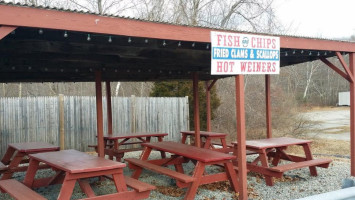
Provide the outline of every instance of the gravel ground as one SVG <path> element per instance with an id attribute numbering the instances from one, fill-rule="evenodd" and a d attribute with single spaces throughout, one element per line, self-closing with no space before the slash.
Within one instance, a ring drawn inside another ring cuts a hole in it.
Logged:
<path id="1" fill-rule="evenodd" d="M 273 187 L 266 186 L 264 180 L 259 174 L 248 174 L 248 181 L 249 199 L 264 200 L 284 200 L 295 199 L 321 193 L 337 190 L 341 188 L 343 178 L 349 178 L 355 180 L 355 178 L 350 176 L 350 166 L 349 159 L 340 159 L 334 158 L 328 169 L 318 168 L 318 177 L 310 177 L 308 168 L 290 171 L 285 174 L 284 178 L 276 180 Z M 172 200 L 183 199 L 185 190 L 176 188 L 174 181 L 168 177 L 144 170 L 139 180 L 155 185 L 159 188 L 151 192 L 149 200 L 155 199 Z M 229 185 L 223 182 L 219 184 L 212 184 L 208 187 L 200 187 L 195 199 L 204 200 L 237 199 L 231 190 L 226 189 Z M 110 193 L 114 192 L 114 187 L 111 181 L 105 181 L 98 183 L 96 179 L 92 179 L 92 186 L 97 195 Z M 60 185 L 55 185 L 35 190 L 40 194 L 51 200 L 57 198 L 60 189 Z M 76 185 L 72 199 L 85 198 L 78 185 Z M 45 177 L 54 173 L 50 170 L 41 170 L 36 177 Z M 192 172 L 193 164 L 190 162 L 184 166 L 187 173 Z M 19 180 L 23 180 L 25 173 L 17 173 L 14 177 Z M 138 157 L 138 153 L 127 153 L 124 158 L 134 157 Z M 207 169 L 208 172 L 221 170 L 217 167 L 212 166 Z M 11 198 L 6 194 L 0 194 L 0 199 L 6 200 Z M 124 171 L 125 175 L 130 175 L 131 172 L 127 166 Z M 159 157 L 159 153 L 153 152 L 151 158 Z M 248 159 L 254 159 L 249 156 Z"/>

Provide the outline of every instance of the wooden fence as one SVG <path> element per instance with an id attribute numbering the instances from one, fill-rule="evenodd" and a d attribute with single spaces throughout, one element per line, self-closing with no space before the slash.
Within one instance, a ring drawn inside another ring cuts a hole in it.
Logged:
<path id="1" fill-rule="evenodd" d="M 59 126 L 60 101 L 60 97 L 29 97 L 25 98 L 0 98 L 0 142 L 1 146 L 0 151 L 1 156 L 5 153 L 8 143 L 34 141 L 45 141 L 59 146 L 59 138 L 60 124 Z M 121 133 L 142 132 L 164 132 L 169 134 L 166 140 L 176 141 L 180 140 L 180 130 L 188 130 L 189 125 L 188 98 L 155 98 L 133 97 L 112 97 L 113 132 Z M 76 149 L 82 151 L 89 151 L 94 149 L 88 149 L 87 144 L 96 144 L 96 104 L 95 97 L 87 97 L 65 96 L 63 99 L 65 144 L 65 149 Z M 106 99 L 103 97 L 104 122 L 106 121 Z M 104 123 L 104 133 L 107 131 L 107 124 Z"/>

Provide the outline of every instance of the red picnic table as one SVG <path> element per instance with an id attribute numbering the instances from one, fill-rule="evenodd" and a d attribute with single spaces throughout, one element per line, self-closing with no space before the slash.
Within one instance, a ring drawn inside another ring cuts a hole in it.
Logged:
<path id="1" fill-rule="evenodd" d="M 203 148 L 210 149 L 208 148 L 223 152 L 232 152 L 233 150 L 233 148 L 232 147 L 227 145 L 226 140 L 227 133 L 210 132 L 204 131 L 200 131 L 201 143 L 201 147 Z M 185 144 L 188 137 L 195 137 L 195 131 L 181 131 L 182 137 L 182 143 L 184 143 Z M 213 143 L 212 140 L 218 140 L 221 142 L 217 144 L 223 148 L 215 148 Z"/>
<path id="2" fill-rule="evenodd" d="M 34 191 L 29 189 L 55 184 L 62 184 L 62 186 L 58 198 L 60 200 L 70 200 L 76 182 L 78 182 L 81 189 L 87 195 L 88 199 L 141 199 L 149 197 L 150 190 L 155 188 L 154 186 L 144 183 L 138 181 L 129 177 L 124 177 L 123 173 L 123 169 L 126 165 L 124 163 L 113 161 L 98 157 L 89 155 L 85 153 L 74 150 L 64 150 L 60 151 L 34 154 L 29 155 L 30 159 L 29 165 L 23 184 L 13 179 L 0 181 L 0 188 L 7 192 L 17 200 L 20 196 L 24 199 L 31 199 L 32 196 L 41 199 L 45 199 Z M 93 177 L 97 177 L 100 176 L 109 176 L 113 179 L 117 192 L 100 196 L 96 196 L 87 179 Z M 44 163 L 50 166 L 56 173 L 53 177 L 49 177 L 38 179 L 34 179 L 40 163 Z M 127 190 L 127 185 L 134 189 L 132 190 Z M 26 194 L 29 197 L 25 198 Z"/>
<path id="3" fill-rule="evenodd" d="M 252 162 L 247 164 L 248 170 L 260 173 L 264 175 L 267 186 L 271 186 L 274 184 L 272 177 L 281 178 L 284 172 L 291 170 L 305 167 L 309 167 L 312 176 L 317 176 L 316 167 L 320 167 L 327 168 L 332 160 L 323 158 L 318 159 L 314 159 L 311 152 L 310 143 L 313 141 L 300 139 L 285 137 L 278 138 L 273 138 L 254 140 L 250 140 L 246 141 L 246 149 L 257 153 L 260 155 Z M 306 157 L 302 157 L 288 154 L 285 150 L 290 146 L 294 146 L 295 145 L 302 146 Z M 291 162 L 283 165 L 278 165 L 281 160 L 286 160 Z M 234 154 L 237 155 L 237 143 L 233 143 L 235 148 L 234 149 Z M 273 158 L 272 163 L 273 166 L 270 166 L 268 162 L 268 158 Z M 261 165 L 258 165 L 259 161 L 261 162 Z"/>
<path id="4" fill-rule="evenodd" d="M 135 170 L 132 175 L 133 178 L 138 179 L 143 169 L 147 169 L 165 175 L 169 176 L 176 180 L 177 187 L 188 188 L 184 199 L 194 199 L 199 185 L 228 180 L 236 193 L 238 190 L 238 182 L 236 173 L 233 167 L 232 160 L 235 156 L 211 150 L 175 142 L 163 141 L 164 142 L 150 143 L 146 143 L 142 144 L 145 148 L 141 155 L 140 159 L 132 158 L 124 159 L 129 163 L 129 167 Z M 166 158 L 154 160 L 147 160 L 152 150 L 164 151 L 173 154 L 170 158 Z M 214 164 L 221 165 L 225 168 L 225 171 L 214 174 L 207 174 L 205 171 L 205 167 L 209 165 L 216 165 Z M 182 164 L 187 162 L 190 160 L 196 161 L 192 176 L 185 174 Z M 170 169 L 162 166 L 173 165 L 174 164 L 176 171 Z"/>
<path id="5" fill-rule="evenodd" d="M 2 159 L 0 163 L 0 173 L 3 173 L 1 180 L 3 180 L 11 178 L 14 172 L 25 171 L 27 170 L 27 166 L 20 167 L 18 166 L 22 163 L 28 162 L 28 160 L 25 160 L 25 157 L 31 154 L 43 152 L 58 151 L 60 148 L 57 146 L 44 142 L 25 142 L 23 143 L 12 143 L 8 144 L 8 146 L 7 150 Z M 45 167 L 47 166 L 41 166 L 41 168 Z"/>
<path id="6" fill-rule="evenodd" d="M 117 161 L 121 161 L 123 157 L 125 152 L 138 151 L 143 150 L 143 147 L 133 148 L 121 148 L 123 147 L 127 147 L 127 145 L 132 145 L 137 144 L 141 145 L 143 143 L 151 142 L 152 137 L 153 138 L 158 138 L 156 139 L 160 142 L 164 140 L 162 139 L 169 134 L 165 133 L 151 133 L 147 132 L 149 133 L 123 133 L 105 134 L 104 137 L 104 142 L 106 147 L 105 150 L 105 155 L 109 155 L 109 158 L 112 160 L 115 156 Z M 161 151 L 161 154 L 163 158 L 165 157 L 165 153 Z M 134 140 L 132 139 L 140 140 L 138 141 L 131 141 L 129 140 Z M 97 147 L 95 144 L 95 149 L 97 152 Z"/>

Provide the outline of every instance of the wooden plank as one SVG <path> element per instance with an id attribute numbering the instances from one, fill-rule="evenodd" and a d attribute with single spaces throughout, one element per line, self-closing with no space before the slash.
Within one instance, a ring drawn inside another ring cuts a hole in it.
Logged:
<path id="1" fill-rule="evenodd" d="M 175 154 L 206 163 L 210 162 L 235 159 L 237 157 L 236 156 L 223 153 L 215 151 L 209 149 L 205 149 L 193 146 L 175 142 L 167 141 L 162 141 L 164 142 L 150 143 L 145 143 L 141 145 L 144 146 L 149 147 L 156 150 L 167 152 L 174 154 Z"/>
<path id="2" fill-rule="evenodd" d="M 130 177 L 125 176 L 125 181 L 127 185 L 128 186 L 139 192 L 149 191 L 152 190 L 156 189 L 156 187 L 147 183 L 139 181 L 140 180 L 134 179 Z"/>
<path id="3" fill-rule="evenodd" d="M 134 158 L 129 158 L 124 160 L 130 164 L 128 165 L 134 165 L 144 168 L 142 169 L 146 169 L 160 173 L 164 175 L 166 175 L 183 182 L 186 183 L 193 182 L 195 179 L 193 177 L 177 172 L 164 167 L 161 167 L 157 165 L 149 163 L 149 162 Z"/>
<path id="4" fill-rule="evenodd" d="M 45 200 L 47 199 L 37 193 L 18 181 L 14 179 L 9 179 L 5 180 L 1 180 L 0 183 L 0 188 L 2 189 L 11 196 L 15 198 L 17 200 L 35 200 L 33 199 L 40 200 Z"/>
<path id="5" fill-rule="evenodd" d="M 333 161 L 330 159 L 321 158 L 323 159 L 316 159 L 305 161 L 300 162 L 292 163 L 287 164 L 274 167 L 270 168 L 270 170 L 277 172 L 283 172 L 287 171 L 301 168 L 306 167 L 315 166 L 319 167 L 328 168 L 330 161 L 331 163 Z"/>

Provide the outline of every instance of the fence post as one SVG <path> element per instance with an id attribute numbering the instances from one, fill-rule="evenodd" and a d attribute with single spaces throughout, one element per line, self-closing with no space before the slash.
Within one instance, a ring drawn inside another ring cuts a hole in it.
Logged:
<path id="1" fill-rule="evenodd" d="M 60 129 L 59 127 L 60 141 L 60 149 L 63 150 L 65 149 L 65 141 L 64 124 L 64 96 L 63 94 L 59 94 L 59 125 Z"/>

